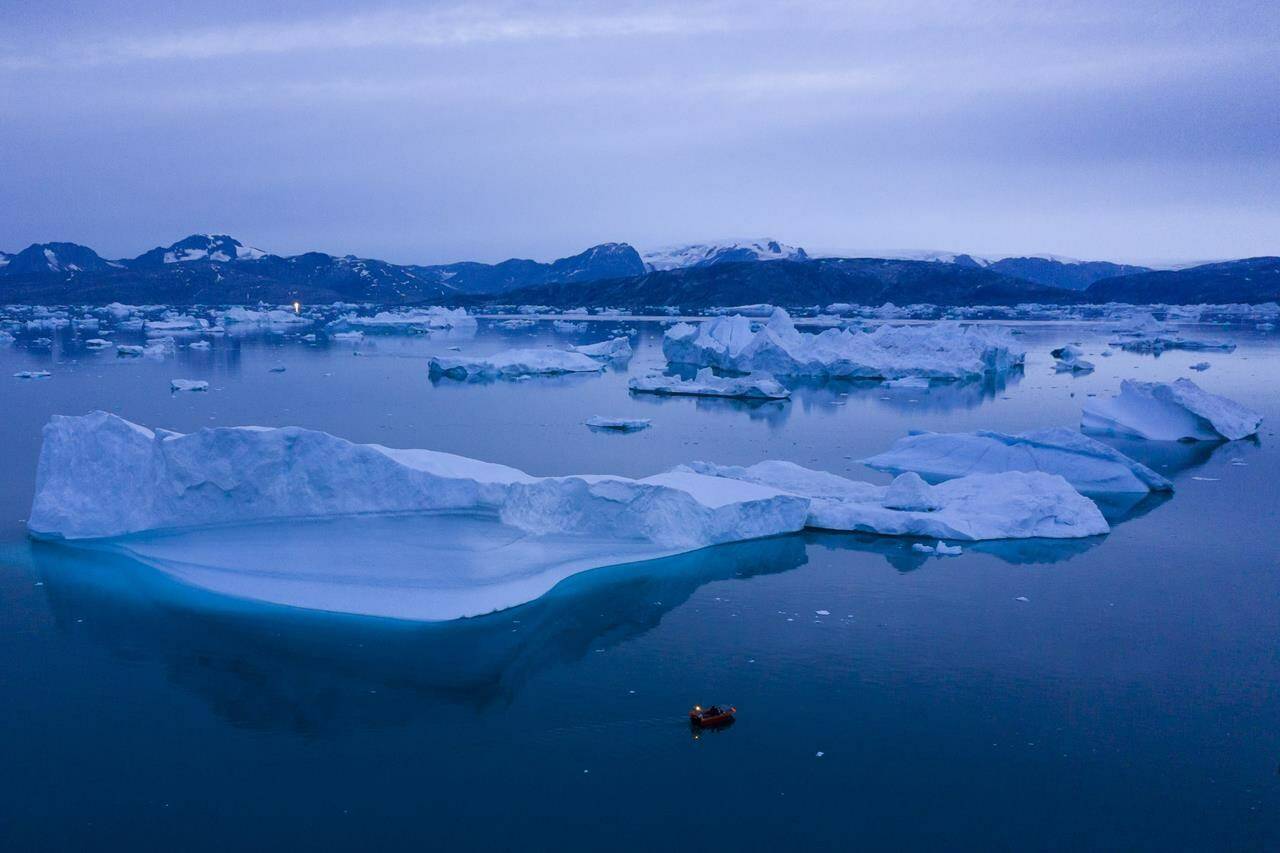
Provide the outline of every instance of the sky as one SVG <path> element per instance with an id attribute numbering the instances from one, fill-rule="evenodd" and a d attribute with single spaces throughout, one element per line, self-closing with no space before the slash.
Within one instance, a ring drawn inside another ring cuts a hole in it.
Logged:
<path id="1" fill-rule="evenodd" d="M 90 245 L 106 257 L 129 257 L 195 232 L 220 232 L 280 255 L 314 250 L 416 263 L 560 257 L 600 242 L 627 241 L 641 249 L 710 239 L 768 236 L 819 252 L 870 254 L 922 248 L 1006 255 L 1045 253 L 1150 263 L 1280 254 L 1280 2 L 1010 2 L 910 0 L 875 2 L 645 2 L 402 3 L 84 0 L 0 0 L 0 249 L 12 252 L 36 241 L 66 240 Z"/>

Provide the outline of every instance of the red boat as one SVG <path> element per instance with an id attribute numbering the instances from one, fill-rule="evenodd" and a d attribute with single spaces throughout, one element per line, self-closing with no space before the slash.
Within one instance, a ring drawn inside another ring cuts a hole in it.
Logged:
<path id="1" fill-rule="evenodd" d="M 723 726 L 733 722 L 736 712 L 736 707 L 720 704 L 722 705 L 712 705 L 705 708 L 699 705 L 694 707 L 689 713 L 690 722 L 694 726 L 700 728 L 713 728 Z"/>

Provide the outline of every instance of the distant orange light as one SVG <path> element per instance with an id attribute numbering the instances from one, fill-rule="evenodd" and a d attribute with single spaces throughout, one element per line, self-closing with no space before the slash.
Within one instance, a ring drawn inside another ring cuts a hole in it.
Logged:
<path id="1" fill-rule="evenodd" d="M 293 301 L 293 308 L 296 314 L 300 313 L 300 301 Z"/>

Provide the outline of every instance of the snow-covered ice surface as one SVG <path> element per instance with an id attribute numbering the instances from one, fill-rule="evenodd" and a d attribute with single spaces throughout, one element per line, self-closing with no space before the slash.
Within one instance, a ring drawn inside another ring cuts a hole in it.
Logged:
<path id="1" fill-rule="evenodd" d="M 629 382 L 629 389 L 634 393 L 642 393 L 663 396 L 696 396 L 732 398 L 750 400 L 782 400 L 790 398 L 790 391 L 784 387 L 773 377 L 765 374 L 736 377 L 716 377 L 712 368 L 708 367 L 698 371 L 694 379 L 685 380 L 672 376 L 656 375 L 645 377 L 633 377 Z"/>
<path id="2" fill-rule="evenodd" d="M 777 308 L 762 327 L 743 316 L 720 317 L 698 325 L 681 323 L 667 330 L 662 349 L 669 362 L 747 373 L 759 371 L 781 376 L 826 378 L 893 379 L 915 377 L 944 380 L 956 380 L 1009 371 L 1024 362 L 1025 350 L 1005 329 L 944 323 L 916 326 L 881 326 L 870 332 L 833 328 L 814 334 L 798 331 L 788 313 Z"/>
<path id="3" fill-rule="evenodd" d="M 1205 391 L 1189 379 L 1181 378 L 1170 383 L 1124 380 L 1116 397 L 1090 399 L 1083 407 L 1082 428 L 1089 432 L 1162 441 L 1197 440 L 1213 441 L 1242 439 L 1257 433 L 1262 420 L 1261 415 L 1234 401 Z"/>
<path id="4" fill-rule="evenodd" d="M 279 574 L 295 575 L 271 587 L 306 590 L 297 602 L 270 596 L 275 603 L 415 619 L 445 619 L 490 612 L 532 599 L 569 575 L 589 568 L 673 554 L 715 544 L 799 531 L 808 512 L 808 500 L 772 488 L 677 470 L 641 479 L 595 475 L 537 478 L 512 468 L 440 452 L 355 444 L 325 433 L 297 428 L 217 428 L 186 434 L 150 430 L 103 411 L 84 416 L 55 416 L 45 429 L 28 529 L 37 537 L 73 540 L 108 540 L 131 535 L 216 526 L 222 528 L 306 519 L 398 514 L 473 517 L 520 531 L 509 540 L 520 544 L 498 558 L 479 554 L 464 574 L 456 576 L 448 553 L 421 566 L 419 575 L 392 589 L 378 572 L 365 584 L 357 566 L 274 563 Z M 480 587 L 438 599 L 408 594 L 414 584 L 432 588 Z M 236 535 L 176 533 L 163 541 L 232 542 Z M 249 566 L 243 596 L 254 598 L 262 583 L 261 572 Z M 218 567 L 219 591 L 234 592 L 234 565 Z M 463 548 L 443 534 L 447 522 L 435 522 L 426 541 L 444 540 L 447 548 Z M 167 550 L 160 566 L 199 561 Z M 489 551 L 482 536 L 470 541 L 472 550 Z M 376 588 L 354 596 L 350 587 L 364 584 Z M 192 579 L 203 574 L 193 569 L 182 576 Z M 363 603 L 337 606 L 347 599 Z"/>
<path id="5" fill-rule="evenodd" d="M 903 474 L 888 486 L 879 486 L 782 461 L 766 461 L 747 467 L 723 466 L 700 462 L 685 467 L 692 472 L 749 482 L 810 498 L 808 527 L 832 530 L 868 532 L 892 536 L 912 536 L 973 541 L 995 539 L 1042 538 L 1079 538 L 1107 533 L 1111 529 L 1096 505 L 1058 475 L 1013 471 L 996 474 L 975 474 L 929 486 L 913 473 Z"/>
<path id="6" fill-rule="evenodd" d="M 432 375 L 461 379 L 511 378 L 527 376 L 601 372 L 604 368 L 604 363 L 578 352 L 550 349 L 513 349 L 486 356 L 453 356 L 441 355 L 432 357 L 429 363 L 429 370 Z"/>
<path id="7" fill-rule="evenodd" d="M 917 433 L 902 438 L 889 450 L 864 460 L 864 464 L 876 469 L 897 472 L 912 471 L 933 482 L 976 474 L 989 474 L 1010 471 L 1038 471 L 1061 476 L 1083 494 L 1140 493 L 1171 490 L 1173 486 L 1167 478 L 1105 444 L 1069 428 L 1051 428 L 1018 434 L 983 431 L 971 433 Z"/>

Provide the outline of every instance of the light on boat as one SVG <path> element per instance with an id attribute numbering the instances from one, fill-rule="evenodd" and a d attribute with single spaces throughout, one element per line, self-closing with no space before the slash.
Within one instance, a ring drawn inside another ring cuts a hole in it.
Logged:
<path id="1" fill-rule="evenodd" d="M 300 313 L 300 301 L 293 301 L 293 308 L 296 314 Z"/>

